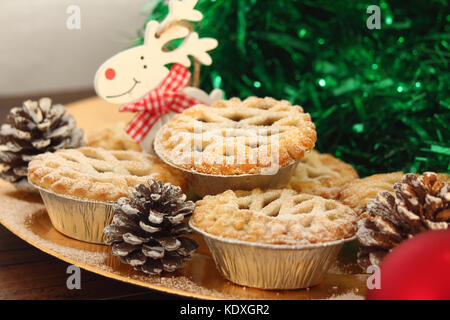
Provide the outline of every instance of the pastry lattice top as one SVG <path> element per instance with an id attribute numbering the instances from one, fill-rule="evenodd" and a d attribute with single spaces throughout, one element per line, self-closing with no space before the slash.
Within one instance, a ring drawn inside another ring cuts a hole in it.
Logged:
<path id="1" fill-rule="evenodd" d="M 394 193 L 394 184 L 402 179 L 404 173 L 400 171 L 396 172 L 379 174 L 372 175 L 361 179 L 357 179 L 348 184 L 340 191 L 339 200 L 344 204 L 350 207 L 359 214 L 363 214 L 366 211 L 369 200 L 375 199 L 378 193 L 385 191 L 392 193 Z M 438 179 L 446 182 L 450 182 L 450 176 L 444 173 L 438 173 L 437 175 Z"/>
<path id="2" fill-rule="evenodd" d="M 123 196 L 128 196 L 130 192 L 137 184 L 144 183 L 150 178 L 167 182 L 180 186 L 185 190 L 186 182 L 181 172 L 168 166 L 155 157 L 134 151 L 106 150 L 101 148 L 81 147 L 83 148 L 59 150 L 53 153 L 45 153 L 38 156 L 31 161 L 28 168 L 28 178 L 31 183 L 59 194 L 80 198 L 101 201 L 114 201 Z"/>
<path id="3" fill-rule="evenodd" d="M 246 241 L 280 244 L 307 244 L 331 241 L 352 237 L 356 231 L 357 216 L 349 207 L 345 206 L 334 200 L 325 199 L 321 197 L 305 194 L 299 194 L 290 189 L 273 189 L 265 190 L 255 189 L 251 191 L 233 191 L 229 190 L 216 196 L 208 196 L 197 202 L 192 221 L 195 226 L 209 233 L 214 235 Z"/>
<path id="4" fill-rule="evenodd" d="M 322 154 L 317 151 L 313 150 L 311 152 L 301 159 L 294 173 L 289 182 L 288 187 L 293 189 L 300 193 L 305 193 L 322 196 L 322 197 L 330 199 L 335 199 L 337 198 L 342 187 L 353 180 L 358 178 L 358 175 L 355 169 L 350 165 L 341 160 L 336 158 L 329 154 Z"/>
<path id="5" fill-rule="evenodd" d="M 316 140 L 316 133 L 314 125 L 309 114 L 305 113 L 300 106 L 293 106 L 287 101 L 279 101 L 272 98 L 262 98 L 250 97 L 243 101 L 235 97 L 226 101 L 217 101 L 210 106 L 202 105 L 195 106 L 174 117 L 161 129 L 155 140 L 155 149 L 159 155 L 169 162 L 186 169 L 209 174 L 233 175 L 238 174 L 257 173 L 282 167 L 302 158 L 305 153 L 313 148 Z"/>
<path id="6" fill-rule="evenodd" d="M 117 123 L 102 126 L 91 131 L 86 134 L 86 142 L 88 146 L 93 147 L 103 148 L 109 150 L 124 150 L 143 151 L 139 144 L 135 143 L 126 133 L 123 128 L 126 126 L 126 122 L 119 122 Z"/>

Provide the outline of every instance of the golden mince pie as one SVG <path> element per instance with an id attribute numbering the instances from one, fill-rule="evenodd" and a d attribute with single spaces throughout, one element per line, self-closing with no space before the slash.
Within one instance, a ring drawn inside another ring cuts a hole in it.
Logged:
<path id="1" fill-rule="evenodd" d="M 375 198 L 379 192 L 384 191 L 393 192 L 393 185 L 402 179 L 403 173 L 402 171 L 382 174 L 377 174 L 360 179 L 355 180 L 344 187 L 340 192 L 339 199 L 343 204 L 347 205 L 360 215 L 365 209 L 369 200 Z"/>
<path id="2" fill-rule="evenodd" d="M 197 105 L 173 117 L 158 133 L 154 143 L 156 153 L 170 163 L 182 168 L 200 173 L 223 175 L 255 174 L 278 169 L 288 165 L 302 158 L 306 152 L 312 149 L 316 141 L 316 135 L 315 126 L 309 114 L 305 113 L 301 106 L 294 106 L 284 100 L 279 101 L 269 97 L 263 98 L 251 97 L 242 101 L 236 98 L 214 102 L 211 106 Z"/>
<path id="3" fill-rule="evenodd" d="M 89 132 L 86 136 L 86 141 L 88 146 L 95 147 L 103 148 L 109 150 L 127 150 L 142 151 L 140 145 L 133 141 L 130 136 L 127 135 L 123 128 L 124 128 L 126 124 L 121 122 L 117 123 L 103 126 Z"/>
<path id="4" fill-rule="evenodd" d="M 30 162 L 28 169 L 28 178 L 31 183 L 46 190 L 59 194 L 78 198 L 108 202 L 116 201 L 121 197 L 128 196 L 135 186 L 142 183 L 147 184 L 148 179 L 160 180 L 179 186 L 186 191 L 186 180 L 181 172 L 168 166 L 155 157 L 145 154 L 133 151 L 106 150 L 101 148 L 83 147 L 76 149 L 67 149 L 39 155 Z"/>
<path id="5" fill-rule="evenodd" d="M 287 186 L 287 188 L 291 188 L 295 190 L 299 193 L 304 193 L 318 195 L 328 199 L 335 199 L 337 198 L 342 187 L 346 184 L 358 178 L 358 174 L 352 166 L 329 154 L 322 154 L 315 150 L 312 150 L 311 152 L 301 159 L 296 169 Z"/>
<path id="6" fill-rule="evenodd" d="M 191 222 L 196 227 L 210 234 L 223 237 L 246 241 L 275 244 L 295 244 L 299 245 L 326 242 L 349 238 L 354 236 L 356 232 L 357 215 L 348 207 L 334 200 L 327 199 L 317 196 L 305 194 L 299 194 L 290 189 L 269 189 L 264 191 L 260 189 L 255 189 L 251 191 L 233 191 L 229 190 L 216 196 L 207 196 L 201 200 L 197 201 Z"/>
<path id="7" fill-rule="evenodd" d="M 394 184 L 402 180 L 404 173 L 400 171 L 396 172 L 372 175 L 364 178 L 355 180 L 344 187 L 341 191 L 339 197 L 339 201 L 353 209 L 357 213 L 360 215 L 366 211 L 368 201 L 375 198 L 379 192 L 386 191 L 392 194 L 394 193 Z M 450 181 L 448 174 L 438 173 L 437 176 L 439 180 L 446 182 Z"/>

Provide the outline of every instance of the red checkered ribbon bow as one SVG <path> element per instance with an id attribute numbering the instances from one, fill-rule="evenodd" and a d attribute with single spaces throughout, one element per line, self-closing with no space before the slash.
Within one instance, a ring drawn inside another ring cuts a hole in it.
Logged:
<path id="1" fill-rule="evenodd" d="M 191 75 L 190 71 L 185 67 L 179 64 L 174 64 L 171 68 L 169 74 L 164 80 L 159 87 L 151 91 L 135 102 L 123 106 L 118 110 L 121 112 L 137 112 L 137 114 L 126 126 L 125 130 L 136 142 L 140 142 L 150 130 L 154 124 L 162 115 L 173 111 L 179 113 L 189 107 L 202 102 L 181 92 L 188 83 L 190 79 Z"/>

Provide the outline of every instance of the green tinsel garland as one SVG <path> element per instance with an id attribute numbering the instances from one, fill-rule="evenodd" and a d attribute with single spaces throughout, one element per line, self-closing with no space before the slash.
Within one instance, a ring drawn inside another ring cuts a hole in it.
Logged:
<path id="1" fill-rule="evenodd" d="M 213 65 L 201 69 L 201 88 L 208 91 L 215 87 L 223 88 L 228 97 L 271 96 L 302 105 L 311 115 L 317 127 L 318 137 L 316 147 L 319 151 L 332 153 L 353 164 L 362 176 L 380 172 L 399 170 L 407 172 L 429 171 L 450 172 L 450 100 L 448 95 L 450 86 L 450 17 L 447 0 L 383 1 L 378 3 L 350 0 L 311 0 L 307 1 L 281 0 L 200 0 L 196 7 L 204 14 L 204 19 L 194 26 L 202 37 L 209 36 L 219 39 L 219 47 L 212 51 Z M 381 30 L 370 30 L 366 27 L 367 7 L 375 3 L 381 7 Z M 160 0 L 152 3 L 157 7 L 148 18 L 162 20 L 168 9 Z M 135 44 L 142 43 L 142 34 Z"/>

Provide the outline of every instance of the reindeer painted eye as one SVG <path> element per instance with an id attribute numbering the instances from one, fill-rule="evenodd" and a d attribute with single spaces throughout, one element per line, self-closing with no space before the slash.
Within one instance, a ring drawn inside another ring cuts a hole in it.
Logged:
<path id="1" fill-rule="evenodd" d="M 140 59 L 143 60 L 144 58 L 144 56 L 141 56 Z"/>
<path id="2" fill-rule="evenodd" d="M 147 65 L 142 66 L 144 67 L 145 70 L 147 67 Z"/>
<path id="3" fill-rule="evenodd" d="M 112 68 L 108 68 L 105 72 L 105 77 L 109 80 L 113 80 L 115 77 L 116 73 L 114 69 Z"/>

